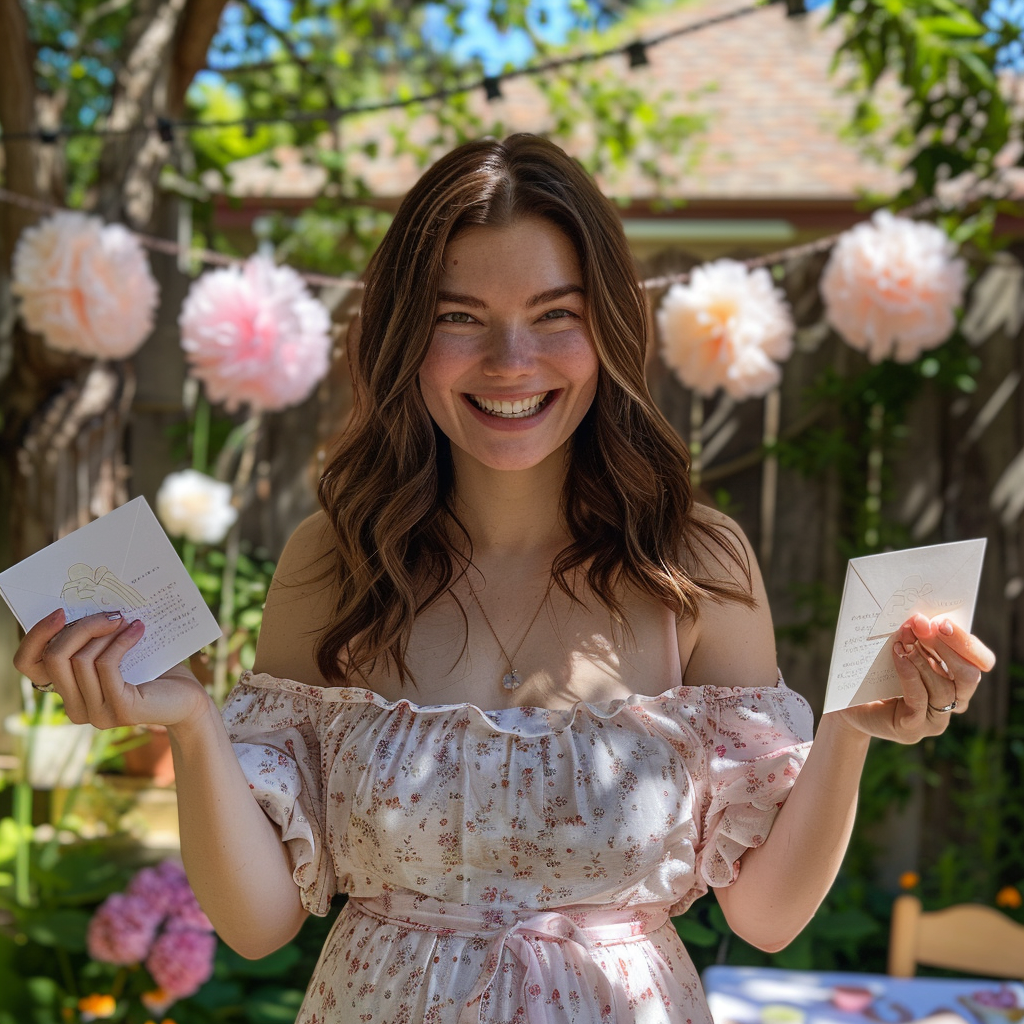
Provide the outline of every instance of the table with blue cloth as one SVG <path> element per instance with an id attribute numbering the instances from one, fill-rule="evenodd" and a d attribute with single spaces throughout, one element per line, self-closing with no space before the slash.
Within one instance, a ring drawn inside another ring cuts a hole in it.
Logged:
<path id="1" fill-rule="evenodd" d="M 702 978 L 715 1024 L 902 1024 L 925 1021 L 929 1024 L 1024 1024 L 1024 981 L 926 977 L 900 978 L 876 974 L 779 970 L 775 968 L 713 966 L 704 970 Z"/>

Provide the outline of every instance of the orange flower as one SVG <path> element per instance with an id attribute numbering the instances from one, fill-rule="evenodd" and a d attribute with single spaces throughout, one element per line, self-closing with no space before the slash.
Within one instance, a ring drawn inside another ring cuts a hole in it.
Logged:
<path id="1" fill-rule="evenodd" d="M 1018 888 L 1009 884 L 1000 889 L 995 896 L 995 902 L 997 906 L 1008 909 L 1019 909 L 1024 902 L 1024 898 Z"/>
<path id="2" fill-rule="evenodd" d="M 141 993 L 140 999 L 145 1008 L 155 1016 L 162 1016 L 175 1000 L 175 997 L 169 996 L 165 990 L 159 987 L 152 990 Z M 153 1024 L 155 1023 L 147 1020 L 146 1024 Z"/>
<path id="3" fill-rule="evenodd" d="M 89 1022 L 99 1019 L 109 1018 L 113 1016 L 117 1005 L 114 997 L 108 994 L 93 993 L 80 999 L 77 1004 L 83 1022 Z"/>
<path id="4" fill-rule="evenodd" d="M 920 878 L 919 874 L 913 871 L 906 871 L 900 875 L 899 880 L 900 889 L 908 890 L 916 888 L 920 882 Z"/>

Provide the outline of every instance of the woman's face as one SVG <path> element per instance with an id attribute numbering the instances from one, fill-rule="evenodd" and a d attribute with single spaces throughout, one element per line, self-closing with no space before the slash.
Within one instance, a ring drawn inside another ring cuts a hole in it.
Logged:
<path id="1" fill-rule="evenodd" d="M 432 340 L 419 374 L 421 392 L 431 417 L 450 440 L 456 464 L 465 455 L 495 470 L 529 470 L 566 444 L 590 407 L 596 392 L 599 364 L 586 327 L 583 279 L 574 247 L 562 231 L 546 219 L 526 218 L 505 227 L 473 226 L 462 231 L 446 248 Z"/>

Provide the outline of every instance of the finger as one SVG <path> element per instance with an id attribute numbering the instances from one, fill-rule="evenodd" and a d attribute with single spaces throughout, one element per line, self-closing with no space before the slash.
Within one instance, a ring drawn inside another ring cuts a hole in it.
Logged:
<path id="1" fill-rule="evenodd" d="M 42 619 L 29 629 L 20 644 L 13 659 L 14 667 L 22 674 L 38 685 L 47 685 L 51 680 L 42 678 L 40 662 L 42 654 L 50 640 L 60 633 L 65 624 L 65 612 L 63 608 L 58 608 Z"/>
<path id="2" fill-rule="evenodd" d="M 965 661 L 970 663 L 983 672 L 989 671 L 994 667 L 996 659 L 994 653 L 979 639 L 948 618 L 940 617 L 929 619 L 922 615 L 916 615 L 908 622 L 916 636 L 923 640 L 938 639 Z"/>
<path id="3" fill-rule="evenodd" d="M 904 706 L 915 718 L 927 720 L 927 731 L 932 734 L 941 733 L 948 725 L 948 714 L 937 710 L 956 700 L 955 685 L 907 626 L 900 631 L 900 638 L 893 646 L 894 662 L 904 693 Z"/>
<path id="4" fill-rule="evenodd" d="M 957 647 L 946 642 L 953 634 L 953 625 L 941 619 L 937 619 L 930 622 L 932 635 L 930 639 L 917 641 L 919 646 L 923 646 L 927 654 L 933 662 L 937 675 L 926 681 L 932 694 L 931 703 L 939 708 L 957 702 L 956 713 L 964 714 L 982 679 L 982 671 L 976 663 L 963 657 Z M 944 679 L 952 680 L 952 696 Z M 926 631 L 919 622 L 916 626 L 921 633 Z"/>
<path id="5" fill-rule="evenodd" d="M 928 699 L 928 690 L 923 677 L 920 665 L 920 658 L 916 650 L 916 643 L 912 632 L 905 629 L 900 631 L 898 638 L 893 646 L 893 662 L 903 690 L 904 703 L 911 711 L 922 716 L 926 715 Z"/>
<path id="6" fill-rule="evenodd" d="M 100 660 L 128 627 L 128 623 L 122 619 L 111 633 L 92 638 L 70 656 L 69 662 L 74 684 L 65 696 L 65 705 L 69 712 L 78 712 L 80 703 L 85 716 L 96 725 L 107 724 L 103 721 L 107 699 L 99 665 Z M 118 667 L 122 655 L 118 655 Z M 120 684 L 125 685 L 122 678 Z"/>
<path id="7" fill-rule="evenodd" d="M 69 658 L 92 639 L 110 634 L 117 630 L 123 622 L 123 617 L 120 611 L 94 613 L 69 623 L 51 637 L 44 647 L 44 657 Z"/>
<path id="8" fill-rule="evenodd" d="M 110 635 L 123 625 L 122 615 L 118 612 L 95 614 L 66 624 L 46 641 L 38 655 L 30 676 L 33 680 L 42 679 L 52 684 L 64 699 L 70 717 L 75 716 L 79 718 L 84 714 L 85 706 L 78 692 L 78 683 L 71 661 L 72 657 L 93 639 Z"/>

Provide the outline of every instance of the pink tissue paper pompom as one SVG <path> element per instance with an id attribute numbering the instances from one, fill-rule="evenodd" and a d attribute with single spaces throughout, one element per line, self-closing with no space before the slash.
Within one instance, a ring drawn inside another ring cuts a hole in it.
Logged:
<path id="1" fill-rule="evenodd" d="M 126 893 L 113 893 L 98 907 L 88 925 L 86 938 L 88 953 L 94 960 L 117 965 L 129 965 L 143 962 L 147 957 L 164 913 L 143 896 Z"/>
<path id="2" fill-rule="evenodd" d="M 76 211 L 61 211 L 21 233 L 13 257 L 13 293 L 21 298 L 21 316 L 29 329 L 42 335 L 52 349 L 94 358 L 119 359 L 132 355 L 152 331 L 159 293 L 143 249 L 135 236 L 125 228 Z"/>
<path id="3" fill-rule="evenodd" d="M 955 257 L 955 245 L 941 229 L 931 224 L 916 222 L 882 210 L 875 213 L 870 223 L 861 223 L 840 236 L 831 253 L 821 279 L 820 289 L 829 322 L 851 347 L 866 353 L 871 363 L 887 358 L 906 363 L 945 341 L 955 328 L 955 309 L 961 305 L 966 284 L 966 267 L 964 261 Z"/>
<path id="4" fill-rule="evenodd" d="M 164 931 L 154 943 L 145 964 L 154 981 L 170 997 L 178 999 L 192 995 L 212 976 L 216 941 L 214 933 L 188 928 L 177 928 Z"/>
<path id="5" fill-rule="evenodd" d="M 789 357 L 793 346 L 793 323 L 782 292 L 774 286 L 769 272 L 761 267 L 751 271 L 742 263 L 724 258 L 695 269 L 688 285 L 674 284 L 666 293 L 657 314 L 663 359 L 685 385 L 708 397 L 721 387 L 736 400 L 763 396 L 780 382 L 781 372 L 778 362 Z"/>
<path id="6" fill-rule="evenodd" d="M 249 258 L 243 266 L 210 271 L 193 282 L 179 318 L 182 346 L 188 356 L 192 374 L 204 384 L 211 401 L 223 402 L 230 411 L 246 404 L 259 411 L 281 410 L 305 400 L 328 371 L 331 344 L 329 315 L 325 307 L 309 293 L 300 275 L 288 266 L 276 266 L 269 258 L 259 255 Z"/>

